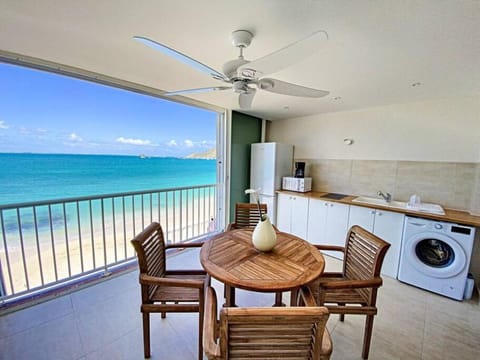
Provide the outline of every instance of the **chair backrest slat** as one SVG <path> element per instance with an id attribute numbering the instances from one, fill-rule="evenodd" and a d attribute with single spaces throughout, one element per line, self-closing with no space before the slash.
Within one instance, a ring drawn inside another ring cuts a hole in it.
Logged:
<path id="1" fill-rule="evenodd" d="M 235 207 L 235 228 L 254 228 L 260 220 L 260 213 L 257 204 L 249 203 L 237 203 Z M 263 214 L 267 213 L 267 204 L 260 204 L 260 208 Z"/>

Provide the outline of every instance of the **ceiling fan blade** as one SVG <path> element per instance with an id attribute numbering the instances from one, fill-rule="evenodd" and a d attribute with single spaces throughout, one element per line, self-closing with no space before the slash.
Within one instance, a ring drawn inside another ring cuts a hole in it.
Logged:
<path id="1" fill-rule="evenodd" d="M 269 78 L 262 78 L 257 83 L 258 88 L 271 92 L 286 95 L 302 97 L 308 97 L 315 98 L 324 97 L 330 93 L 327 91 L 310 88 L 286 82 L 275 79 Z"/>
<path id="2" fill-rule="evenodd" d="M 267 74 L 275 73 L 304 59 L 318 51 L 323 43 L 328 39 L 328 34 L 324 31 L 318 31 L 305 38 L 289 45 L 268 55 L 252 61 L 238 68 L 237 71 L 238 76 L 243 76 L 249 78 L 257 78 Z"/>
<path id="3" fill-rule="evenodd" d="M 228 80 L 223 74 L 201 63 L 194 59 L 171 48 L 157 42 L 153 40 L 140 36 L 133 36 L 135 40 L 140 42 L 167 55 L 172 57 L 192 67 L 199 71 L 208 75 L 216 79 L 225 81 Z"/>
<path id="4" fill-rule="evenodd" d="M 250 89 L 248 92 L 244 93 L 240 93 L 239 98 L 239 105 L 241 109 L 247 109 L 251 108 L 251 105 L 256 92 L 256 90 L 254 89 Z"/>
<path id="5" fill-rule="evenodd" d="M 177 91 L 169 92 L 164 93 L 163 95 L 168 96 L 180 95 L 198 93 L 212 91 L 218 91 L 230 89 L 233 88 L 230 86 L 221 86 L 217 87 L 210 87 L 191 89 L 181 90 Z"/>

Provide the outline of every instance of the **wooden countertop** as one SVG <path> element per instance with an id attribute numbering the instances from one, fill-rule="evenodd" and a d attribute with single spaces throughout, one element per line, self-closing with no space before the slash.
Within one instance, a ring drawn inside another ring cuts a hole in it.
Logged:
<path id="1" fill-rule="evenodd" d="M 472 215 L 465 211 L 444 208 L 445 215 L 433 214 L 424 212 L 420 212 L 407 209 L 392 208 L 392 207 L 356 202 L 351 201 L 358 196 L 350 195 L 340 200 L 336 200 L 324 197 L 328 192 L 317 192 L 313 191 L 305 193 L 293 192 L 284 190 L 280 190 L 276 193 L 290 194 L 288 195 L 305 197 L 315 199 L 319 199 L 325 201 L 333 202 L 357 206 L 384 210 L 394 212 L 402 213 L 409 216 L 413 216 L 441 221 L 452 222 L 465 225 L 480 227 L 480 216 Z"/>

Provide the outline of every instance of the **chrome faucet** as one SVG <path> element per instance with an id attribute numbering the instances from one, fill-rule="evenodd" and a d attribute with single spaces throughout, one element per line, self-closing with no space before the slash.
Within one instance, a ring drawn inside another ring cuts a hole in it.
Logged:
<path id="1" fill-rule="evenodd" d="M 387 192 L 385 195 L 380 189 L 377 193 L 378 196 L 381 196 L 388 204 L 392 199 L 392 198 L 391 194 Z"/>

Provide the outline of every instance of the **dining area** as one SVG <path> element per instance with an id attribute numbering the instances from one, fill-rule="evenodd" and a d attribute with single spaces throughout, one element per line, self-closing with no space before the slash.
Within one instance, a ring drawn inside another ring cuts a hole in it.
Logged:
<path id="1" fill-rule="evenodd" d="M 138 265 L 130 270 L 49 300 L 2 316 L 0 320 L 0 346 L 4 359 L 76 359 L 80 360 L 103 359 L 144 359 L 144 353 L 142 317 L 139 310 L 141 302 Z M 369 355 L 370 360 L 399 359 L 436 359 L 459 358 L 469 360 L 477 359 L 480 346 L 478 339 L 480 332 L 480 313 L 478 309 L 478 299 L 459 302 L 407 285 L 389 277 L 383 277 L 383 285 L 377 296 L 378 314 L 375 319 Z M 151 338 L 151 359 L 158 360 L 198 360 L 198 313 L 169 313 L 163 320 L 159 314 L 152 314 L 150 334 Z M 332 340 L 331 360 L 361 360 L 365 316 L 347 316 L 342 324 L 338 315 L 330 314 L 326 325 Z M 187 268 L 202 269 L 200 258 L 201 247 L 172 252 L 167 255 L 168 267 L 174 271 Z M 275 294 L 267 292 L 254 292 L 236 288 L 236 305 L 243 307 L 271 307 L 275 300 Z M 343 264 L 340 260 L 324 255 L 325 270 L 336 272 L 342 270 Z M 212 277 L 211 286 L 215 289 L 219 302 L 218 310 L 222 308 L 224 284 Z M 290 304 L 290 292 L 283 292 L 283 303 Z"/>
<path id="2" fill-rule="evenodd" d="M 328 320 L 338 313 L 340 322 L 352 315 L 364 315 L 365 320 L 363 345 L 356 350 L 359 358 L 368 359 L 374 318 L 377 313 L 376 301 L 378 289 L 383 283 L 380 273 L 382 263 L 389 246 L 386 242 L 358 226 L 350 228 L 344 247 L 314 245 L 305 240 L 271 226 L 270 235 L 275 240 L 269 246 L 259 245 L 258 228 L 265 219 L 261 207 L 254 204 L 237 204 L 235 221 L 230 224 L 226 230 L 204 241 L 181 244 L 166 244 L 160 223 L 153 222 L 131 241 L 138 255 L 144 351 L 145 358 L 151 358 L 150 313 L 160 313 L 163 320 L 171 313 L 198 313 L 198 359 L 263 359 L 270 358 L 329 359 L 336 349 L 327 326 Z M 183 267 L 171 270 L 166 266 L 167 253 L 182 251 L 178 248 L 196 248 L 201 268 L 194 269 Z M 321 250 L 338 251 L 343 252 L 344 262 L 336 272 L 325 268 L 326 260 Z M 246 292 L 253 298 L 259 293 L 267 295 L 271 302 L 242 304 L 235 295 L 238 291 Z"/>

